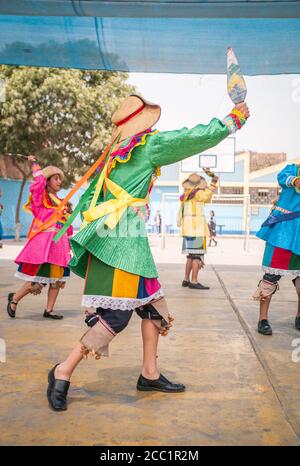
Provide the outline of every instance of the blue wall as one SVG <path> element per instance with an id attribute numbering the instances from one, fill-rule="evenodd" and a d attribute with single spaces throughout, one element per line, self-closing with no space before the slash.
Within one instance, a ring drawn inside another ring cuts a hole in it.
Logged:
<path id="1" fill-rule="evenodd" d="M 151 213 L 147 228 L 149 232 L 155 232 L 154 221 L 154 215 L 158 209 L 165 218 L 164 220 L 168 231 L 172 233 L 177 233 L 179 230 L 176 225 L 176 217 L 179 206 L 179 191 L 177 187 L 165 187 L 157 186 L 153 188 L 150 198 L 150 205 Z M 227 234 L 243 234 L 243 207 L 240 205 L 221 205 L 209 204 L 205 206 L 205 213 L 207 220 L 211 210 L 214 210 L 218 227 L 217 232 L 221 232 Z M 263 206 L 258 208 L 258 212 L 257 215 L 251 215 L 250 224 L 250 231 L 253 235 L 258 231 L 262 223 L 267 217 L 269 212 L 269 208 Z M 176 197 L 166 200 L 165 211 L 162 211 L 162 193 L 169 193 L 176 194 Z"/>
<path id="2" fill-rule="evenodd" d="M 150 196 L 150 208 L 151 212 L 147 227 L 149 232 L 155 232 L 154 221 L 154 215 L 158 209 L 164 217 L 164 222 L 170 232 L 179 232 L 176 223 L 176 217 L 179 206 L 179 189 L 175 186 L 166 187 L 154 186 Z M 16 206 L 21 182 L 17 180 L 7 180 L 0 178 L 0 189 L 4 192 L 0 202 L 4 205 L 4 210 L 1 218 L 4 232 L 4 238 L 14 238 L 14 231 Z M 230 205 L 225 205 L 221 206 L 209 204 L 205 206 L 205 212 L 208 219 L 210 210 L 214 210 L 216 215 L 217 225 L 223 225 L 222 229 L 225 234 L 242 234 L 242 206 Z M 268 217 L 269 207 L 259 207 L 257 215 L 252 215 L 250 225 L 250 229 L 252 233 L 257 232 L 263 222 Z M 21 209 L 20 213 L 21 225 L 21 236 L 25 237 L 32 220 L 32 216 Z M 162 212 L 162 193 L 168 193 L 175 194 L 175 197 L 166 201 L 165 211 Z M 26 202 L 29 194 L 29 190 L 30 182 L 27 182 L 24 191 L 22 201 L 22 205 Z M 71 201 L 75 206 L 83 190 L 80 190 Z M 80 219 L 78 216 L 74 223 L 75 230 L 80 227 Z M 63 189 L 59 196 L 64 197 L 68 191 Z"/>
<path id="3" fill-rule="evenodd" d="M 150 211 L 151 211 L 149 220 L 147 223 L 147 228 L 149 232 L 155 231 L 154 222 L 154 218 L 157 210 L 159 210 L 162 216 L 164 216 L 164 221 L 168 228 L 172 228 L 176 227 L 176 219 L 177 211 L 179 207 L 179 190 L 177 186 L 164 187 L 158 186 L 154 186 L 150 195 Z M 170 193 L 177 196 L 173 199 L 166 199 L 165 212 L 162 211 L 162 197 L 163 193 Z"/>
<path id="4" fill-rule="evenodd" d="M 222 232 L 226 234 L 243 234 L 243 207 L 239 205 L 217 205 L 211 204 L 205 206 L 205 211 L 207 220 L 209 217 L 209 213 L 212 209 L 215 212 L 217 225 L 222 225 Z M 250 222 L 250 233 L 255 234 L 259 229 L 264 220 L 268 217 L 269 211 L 269 207 L 258 207 L 258 215 L 251 215 Z M 220 232 L 221 228 L 219 226 L 216 232 Z"/>

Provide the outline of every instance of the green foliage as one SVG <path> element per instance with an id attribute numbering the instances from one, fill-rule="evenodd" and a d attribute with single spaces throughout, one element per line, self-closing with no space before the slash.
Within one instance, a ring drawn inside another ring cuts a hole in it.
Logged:
<path id="1" fill-rule="evenodd" d="M 57 165 L 63 169 L 66 175 L 66 186 L 75 181 L 77 176 L 85 172 L 97 158 L 110 141 L 112 128 L 111 123 L 111 115 L 124 98 L 136 90 L 126 83 L 128 74 L 117 72 L 87 71 L 67 69 L 7 66 L 3 64 L 0 68 L 0 79 L 4 79 L 6 83 L 6 101 L 0 104 L 0 153 L 19 153 L 27 155 L 32 154 L 36 156 L 41 166 L 52 165 Z"/>

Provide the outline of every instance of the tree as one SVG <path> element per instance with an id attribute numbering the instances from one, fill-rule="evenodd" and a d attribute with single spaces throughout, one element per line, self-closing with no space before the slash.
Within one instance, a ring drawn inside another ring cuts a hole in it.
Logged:
<path id="1" fill-rule="evenodd" d="M 63 168 L 66 178 L 65 184 L 68 186 L 93 163 L 110 141 L 112 127 L 111 122 L 111 116 L 123 98 L 134 92 L 134 88 L 126 83 L 128 77 L 127 73 L 100 71 L 94 71 L 33 67 L 21 67 L 1 65 L 0 70 L 0 79 L 5 80 L 6 92 L 5 102 L 0 103 L 0 154 L 19 153 L 26 155 L 34 154 L 43 166 L 51 164 Z M 16 229 L 18 231 L 19 207 L 16 212 Z M 23 170 L 23 187 L 28 176 Z M 19 166 L 16 158 L 15 165 Z M 18 199 L 21 200 L 22 191 Z"/>

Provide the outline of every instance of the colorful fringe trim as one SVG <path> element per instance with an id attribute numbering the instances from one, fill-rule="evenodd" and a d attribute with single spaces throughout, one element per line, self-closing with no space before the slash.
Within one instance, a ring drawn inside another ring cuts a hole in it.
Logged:
<path id="1" fill-rule="evenodd" d="M 288 250 L 273 246 L 266 242 L 265 252 L 263 258 L 263 270 L 268 273 L 279 275 L 292 275 L 296 276 L 300 275 L 300 256 Z"/>
<path id="2" fill-rule="evenodd" d="M 107 171 L 107 177 L 111 170 L 116 167 L 117 162 L 122 163 L 127 163 L 131 158 L 132 153 L 135 148 L 146 143 L 146 137 L 151 136 L 159 132 L 156 130 L 149 129 L 130 138 L 127 138 L 116 151 L 113 152 L 110 157 L 110 160 Z M 105 161 L 103 161 L 96 170 L 96 174 L 101 171 L 105 164 Z"/>
<path id="3" fill-rule="evenodd" d="M 160 284 L 157 278 L 145 278 L 110 266 L 101 261 L 94 256 L 90 254 L 87 269 L 84 293 L 82 300 L 82 305 L 88 307 L 98 307 L 125 310 L 130 310 L 146 304 L 151 301 L 163 297 L 163 292 Z"/>
<path id="4" fill-rule="evenodd" d="M 59 281 L 65 282 L 69 278 L 70 274 L 70 269 L 67 267 L 63 267 L 53 264 L 47 263 L 41 264 L 37 264 L 21 263 L 18 268 L 18 270 L 15 275 L 18 278 L 28 281 L 42 283 L 47 284 L 51 283 L 55 283 Z"/>
<path id="5" fill-rule="evenodd" d="M 188 195 L 183 194 L 179 196 L 181 197 L 179 198 L 182 203 L 183 203 L 192 199 L 201 188 L 197 188 L 193 189 Z"/>
<path id="6" fill-rule="evenodd" d="M 244 114 L 240 111 L 236 109 L 233 109 L 231 113 L 225 117 L 222 121 L 228 128 L 230 134 L 234 133 L 244 125 L 246 121 Z"/>
<path id="7" fill-rule="evenodd" d="M 206 252 L 206 237 L 190 237 L 184 236 L 186 237 L 183 237 L 182 249 L 182 253 L 197 254 L 205 254 Z"/>

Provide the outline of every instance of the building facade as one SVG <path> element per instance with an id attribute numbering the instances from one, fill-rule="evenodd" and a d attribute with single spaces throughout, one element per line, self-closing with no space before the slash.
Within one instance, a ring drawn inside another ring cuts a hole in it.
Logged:
<path id="1" fill-rule="evenodd" d="M 287 160 L 286 153 L 261 153 L 249 151 L 244 151 L 235 156 L 235 169 L 233 173 L 221 173 L 217 192 L 214 196 L 211 204 L 205 206 L 206 215 L 209 216 L 209 210 L 215 210 L 219 233 L 230 234 L 243 234 L 248 227 L 252 235 L 256 233 L 267 216 L 274 201 L 280 193 L 277 177 L 278 173 L 289 163 L 300 164 L 300 158 Z M 161 216 L 165 216 L 165 232 L 177 233 L 176 220 L 176 215 L 179 204 L 179 197 L 182 191 L 181 186 L 182 180 L 186 178 L 188 174 L 181 171 L 181 163 L 168 167 L 164 167 L 161 177 L 156 181 L 151 198 L 151 213 L 148 230 L 154 232 L 153 219 L 156 211 L 161 210 Z"/>

